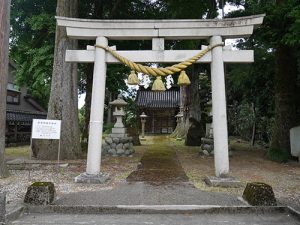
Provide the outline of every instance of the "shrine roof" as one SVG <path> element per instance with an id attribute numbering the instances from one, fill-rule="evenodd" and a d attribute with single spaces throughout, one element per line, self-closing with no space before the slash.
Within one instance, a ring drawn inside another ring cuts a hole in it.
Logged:
<path id="1" fill-rule="evenodd" d="M 46 119 L 47 115 L 47 113 L 41 112 L 30 112 L 15 110 L 7 110 L 6 113 L 6 120 L 8 124 L 16 123 L 17 122 L 23 124 L 31 124 L 33 119 Z"/>
<path id="2" fill-rule="evenodd" d="M 178 108 L 180 104 L 180 92 L 181 91 L 172 89 L 163 92 L 159 92 L 148 90 L 139 90 L 137 95 L 136 102 L 139 108 Z"/>

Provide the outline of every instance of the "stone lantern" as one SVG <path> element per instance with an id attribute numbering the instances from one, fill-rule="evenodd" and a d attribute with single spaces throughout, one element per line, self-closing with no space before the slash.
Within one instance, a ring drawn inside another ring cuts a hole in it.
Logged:
<path id="1" fill-rule="evenodd" d="M 206 123 L 206 132 L 205 137 L 201 138 L 201 149 L 203 154 L 208 155 L 213 155 L 214 153 L 214 148 L 213 131 L 213 124 L 211 121 L 210 123 Z M 212 119 L 212 101 L 209 101 L 207 104 L 207 113 L 210 119 Z"/>
<path id="2" fill-rule="evenodd" d="M 140 116 L 141 120 L 142 130 L 142 136 L 141 140 L 145 140 L 144 135 L 145 137 L 145 127 L 146 119 L 148 116 L 143 112 Z"/>
<path id="3" fill-rule="evenodd" d="M 105 139 L 105 141 L 102 145 L 102 153 L 100 153 L 104 155 L 107 154 L 114 156 L 128 156 L 132 155 L 135 151 L 133 148 L 133 141 L 132 137 L 128 137 L 127 134 L 126 129 L 123 123 L 122 118 L 125 114 L 124 107 L 128 104 L 123 100 L 122 95 L 118 95 L 117 99 L 109 103 L 110 105 L 114 107 L 113 116 L 116 117 L 116 122 L 113 127 L 111 132 Z"/>
<path id="4" fill-rule="evenodd" d="M 116 118 L 116 123 L 115 123 L 113 128 L 112 129 L 111 137 L 123 137 L 127 136 L 126 133 L 126 128 L 125 128 L 123 123 L 122 118 L 125 114 L 124 108 L 128 103 L 124 101 L 121 94 L 119 94 L 117 99 L 109 103 L 111 105 L 115 107 L 113 114 Z"/>
<path id="5" fill-rule="evenodd" d="M 181 122 L 182 124 L 183 112 L 181 111 L 174 117 L 176 118 L 177 126 L 178 127 L 180 127 Z M 182 138 L 180 138 L 177 134 L 176 140 L 182 140 Z"/>

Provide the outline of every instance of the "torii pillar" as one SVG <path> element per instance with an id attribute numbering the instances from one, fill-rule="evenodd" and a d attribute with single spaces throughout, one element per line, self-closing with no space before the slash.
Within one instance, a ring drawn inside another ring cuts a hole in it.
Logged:
<path id="1" fill-rule="evenodd" d="M 211 74 L 212 100 L 213 127 L 214 145 L 214 153 L 215 169 L 215 173 L 217 177 L 223 176 L 227 176 L 229 172 L 229 165 L 228 142 L 227 117 L 226 108 L 226 99 L 225 82 L 224 65 L 223 60 L 223 51 L 222 47 L 216 46 L 212 51 Z M 217 44 L 222 42 L 221 36 L 214 36 L 210 38 L 210 45 Z"/>
<path id="2" fill-rule="evenodd" d="M 164 50 L 164 40 L 197 39 L 208 39 L 211 45 L 222 43 L 223 39 L 230 38 L 241 38 L 250 36 L 255 28 L 263 22 L 264 15 L 257 15 L 253 16 L 218 20 L 213 19 L 211 20 L 92 20 L 60 17 L 56 17 L 58 25 L 66 27 L 68 37 L 76 39 L 92 40 L 96 40 L 96 44 L 107 46 L 108 39 L 117 40 L 152 40 L 152 50 L 134 51 L 117 51 L 117 53 L 137 63 L 178 63 L 190 58 L 199 53 L 199 50 Z M 225 79 L 224 74 L 224 63 L 248 63 L 254 61 L 254 55 L 252 50 L 246 50 L 232 51 L 226 47 L 218 46 L 197 61 L 196 63 L 211 63 L 212 101 L 213 122 L 215 162 L 215 175 L 217 176 L 212 178 L 208 177 L 209 182 L 213 184 L 215 178 L 217 185 L 224 178 L 228 179 L 229 171 L 228 139 L 226 106 Z M 87 163 L 86 172 L 75 178 L 75 182 L 98 183 L 106 182 L 107 175 L 101 173 L 100 169 L 101 161 L 101 150 L 103 119 L 103 115 L 105 91 L 106 67 L 107 63 L 120 63 L 110 53 L 106 52 L 102 49 L 89 46 L 86 50 L 66 50 L 66 62 L 94 63 L 94 75 L 92 97 Z"/>

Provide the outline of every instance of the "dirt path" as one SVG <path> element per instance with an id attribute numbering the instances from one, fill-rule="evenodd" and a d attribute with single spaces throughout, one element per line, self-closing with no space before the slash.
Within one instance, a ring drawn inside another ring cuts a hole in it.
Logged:
<path id="1" fill-rule="evenodd" d="M 184 182 L 188 182 L 188 178 L 185 173 L 179 161 L 174 148 L 170 148 L 164 141 L 164 145 L 162 145 L 160 139 L 158 139 L 155 144 L 151 145 L 148 149 L 144 154 L 138 166 L 138 168 L 127 177 L 127 182 L 138 182 L 142 181 L 147 183 L 156 184 L 171 184 Z"/>

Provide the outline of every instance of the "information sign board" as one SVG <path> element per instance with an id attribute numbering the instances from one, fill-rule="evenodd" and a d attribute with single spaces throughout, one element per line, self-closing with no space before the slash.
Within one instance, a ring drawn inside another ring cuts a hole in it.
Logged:
<path id="1" fill-rule="evenodd" d="M 60 139 L 61 127 L 61 120 L 57 120 L 37 119 L 33 119 L 32 128 L 32 139 Z"/>

